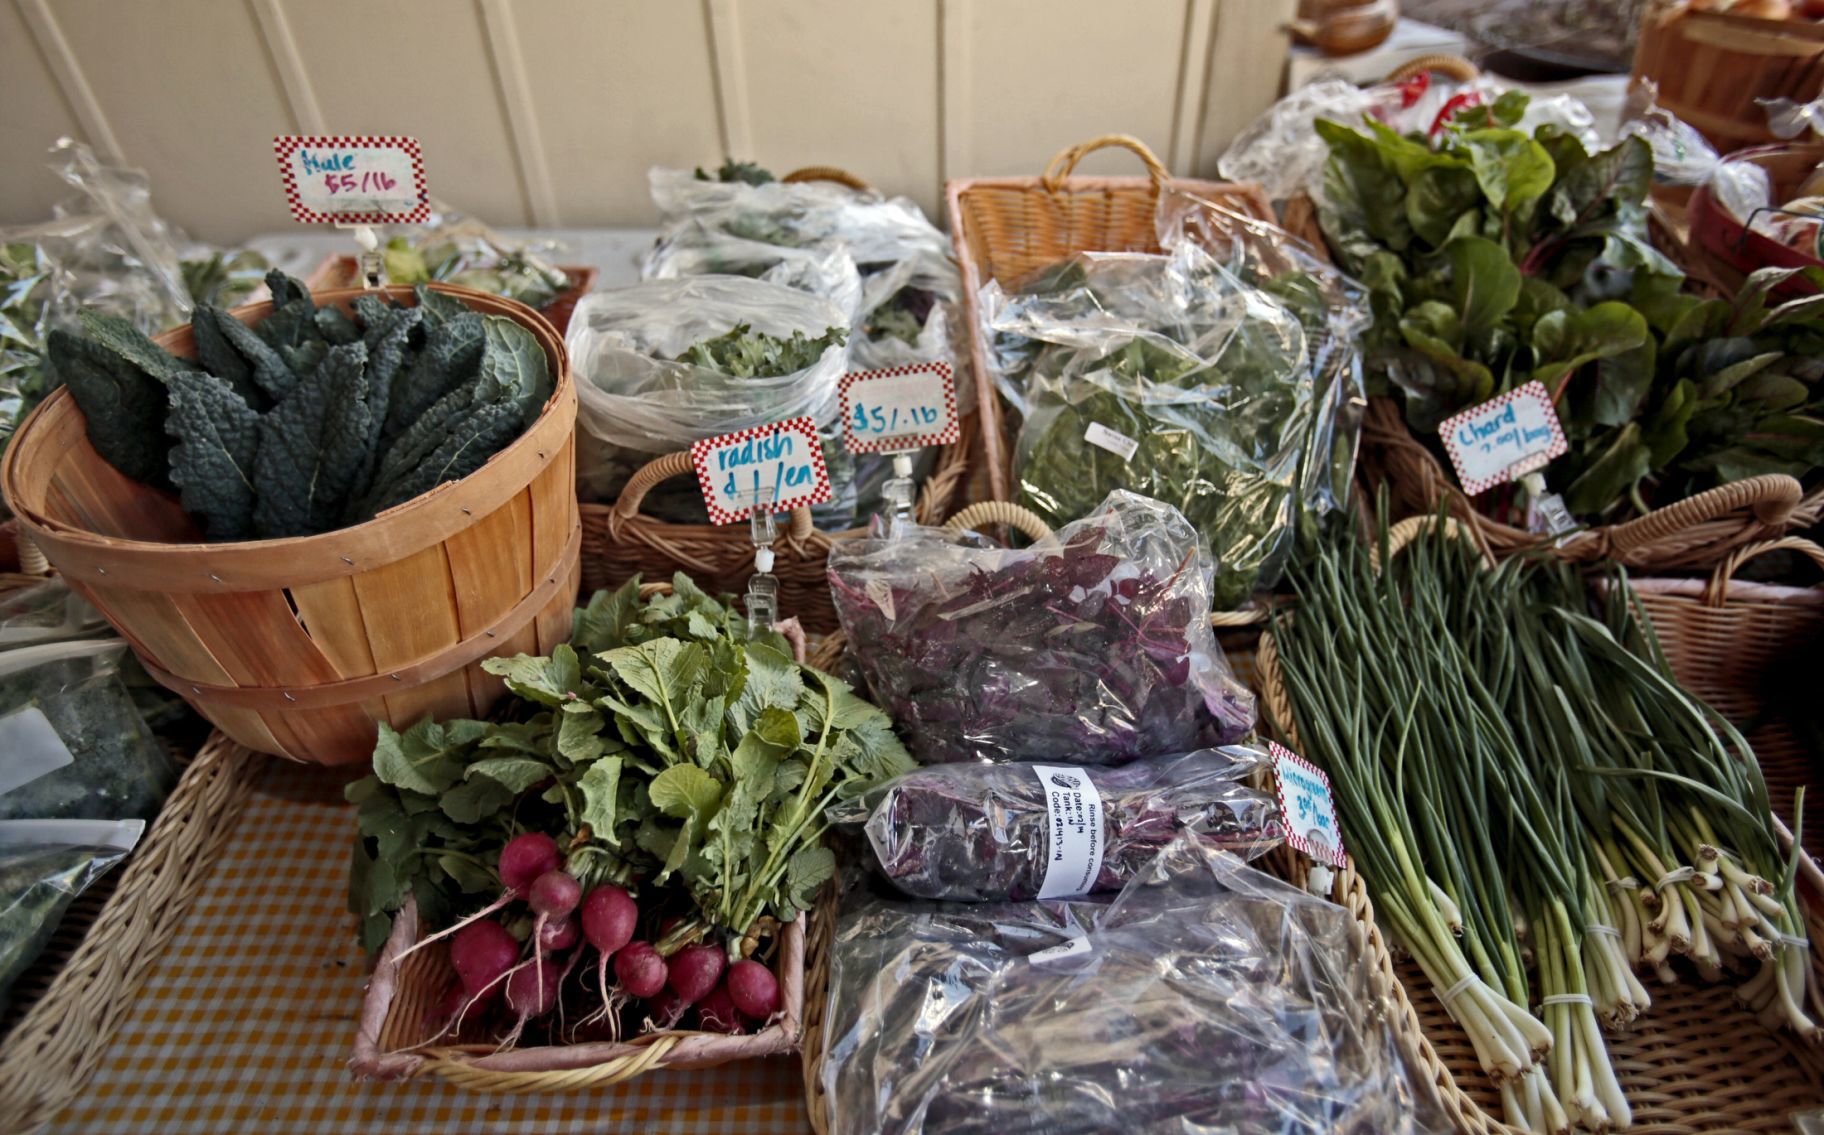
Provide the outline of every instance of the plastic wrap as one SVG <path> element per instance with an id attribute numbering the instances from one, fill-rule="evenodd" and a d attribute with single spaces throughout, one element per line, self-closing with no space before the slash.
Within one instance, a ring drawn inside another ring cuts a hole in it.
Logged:
<path id="1" fill-rule="evenodd" d="M 1705 137 L 1692 126 L 1650 101 L 1638 115 L 1623 125 L 1620 133 L 1623 138 L 1639 136 L 1648 143 L 1653 159 L 1653 179 L 1656 183 L 1675 186 L 1694 187 L 1707 181 L 1717 169 L 1721 157 Z"/>
<path id="2" fill-rule="evenodd" d="M 11 986 L 39 955 L 55 931 L 70 903 L 134 847 L 145 829 L 144 821 L 0 820 L 0 1009 L 7 1003 Z"/>
<path id="3" fill-rule="evenodd" d="M 840 442 L 829 443 L 840 434 L 838 383 L 847 366 L 847 345 L 829 345 L 813 365 L 776 377 L 737 377 L 677 360 L 694 345 L 744 325 L 759 333 L 787 339 L 796 332 L 811 340 L 848 325 L 842 312 L 831 301 L 778 284 L 732 276 L 702 276 L 650 281 L 587 295 L 578 302 L 566 338 L 579 393 L 578 485 L 584 499 L 613 502 L 633 472 L 657 456 L 688 448 L 693 441 L 785 419 L 809 416 L 826 434 L 825 452 L 833 487 L 839 495 L 828 511 L 854 514 L 853 483 Z M 705 512 L 693 486 L 679 482 L 671 497 L 649 495 L 646 512 L 685 522 L 703 522 Z"/>
<path id="4" fill-rule="evenodd" d="M 915 758 L 926 764 L 971 760 L 1118 764 L 1141 756 L 1187 751 L 1236 741 L 1254 726 L 1254 698 L 1234 678 L 1207 621 L 1214 567 L 1207 546 L 1181 513 L 1168 504 L 1117 490 L 1090 514 L 1023 550 L 1003 550 L 972 534 L 912 526 L 834 544 L 828 556 L 832 598 L 855 661 L 876 702 L 892 715 Z"/>
<path id="5" fill-rule="evenodd" d="M 1269 764 L 1261 750 L 1236 746 L 1138 760 L 1115 769 L 1072 765 L 1063 753 L 1058 763 L 954 764 L 928 767 L 902 775 L 831 813 L 836 822 L 862 822 L 880 870 L 897 889 L 919 898 L 980 902 L 1062 897 L 1118 890 L 1139 874 L 1180 831 L 1191 831 L 1202 844 L 1252 860 L 1283 841 L 1284 831 L 1275 797 L 1246 783 Z"/>
<path id="6" fill-rule="evenodd" d="M 1343 908 L 1305 894 L 1191 840 L 1170 843 L 1113 901 L 963 905 L 869 901 L 841 918 L 834 945 L 825 1026 L 829 1046 L 820 1071 L 830 1130 L 841 1135 L 1087 1135 L 1106 1132 L 1412 1135 L 1432 1109 L 1416 1099 Z"/>
<path id="7" fill-rule="evenodd" d="M 148 726 L 118 673 L 125 644 L 116 639 L 29 644 L 0 652 L 0 803 L 0 820 L 45 819 L 148 819 L 155 815 L 176 781 L 176 770 Z"/>
<path id="8" fill-rule="evenodd" d="M 413 285 L 441 280 L 510 298 L 538 310 L 548 306 L 570 285 L 567 275 L 548 258 L 559 246 L 553 241 L 518 241 L 504 237 L 479 220 L 465 216 L 441 201 L 433 201 L 434 210 L 427 224 L 410 226 L 390 237 L 381 250 L 388 282 Z"/>
<path id="9" fill-rule="evenodd" d="M 1208 539 L 1217 559 L 1214 606 L 1229 610 L 1276 579 L 1311 479 L 1320 473 L 1329 495 L 1337 495 L 1333 465 L 1312 469 L 1314 454 L 1330 451 L 1339 404 L 1361 404 L 1354 337 L 1367 316 L 1354 291 L 1326 296 L 1323 279 L 1305 271 L 1266 275 L 1245 255 L 1224 264 L 1193 242 L 1183 241 L 1168 254 L 1084 253 L 1053 267 L 1010 294 L 992 280 L 983 290 L 983 316 L 990 339 L 990 366 L 1001 391 L 1023 415 L 1015 447 L 1015 476 L 1021 501 L 1055 527 L 1084 513 L 1112 489 L 1126 489 L 1171 503 Z M 1354 430 L 1344 429 L 1345 450 L 1352 457 Z"/>
<path id="10" fill-rule="evenodd" d="M 1824 135 L 1824 97 L 1804 103 L 1782 97 L 1756 100 L 1767 112 L 1769 131 L 1782 140 Z"/>
<path id="11" fill-rule="evenodd" d="M 92 605 L 72 592 L 61 578 L 53 578 L 0 596 L 0 651 L 20 645 L 88 637 L 110 631 L 107 623 Z"/>

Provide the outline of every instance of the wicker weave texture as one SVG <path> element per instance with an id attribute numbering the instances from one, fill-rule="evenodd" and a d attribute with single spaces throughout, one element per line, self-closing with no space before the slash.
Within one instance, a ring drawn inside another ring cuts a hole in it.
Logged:
<path id="1" fill-rule="evenodd" d="M 0 1053 L 0 1130 L 26 1135 L 48 1122 L 79 1093 L 106 1053 L 107 1043 L 188 910 L 198 888 L 235 824 L 259 763 L 249 751 L 217 733 L 189 765 L 155 821 L 121 870 L 114 893 L 44 994 L 7 1037 Z"/>

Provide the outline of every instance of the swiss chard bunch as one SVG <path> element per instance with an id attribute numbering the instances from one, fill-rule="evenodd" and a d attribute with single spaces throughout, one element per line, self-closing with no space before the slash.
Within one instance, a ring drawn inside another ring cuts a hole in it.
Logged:
<path id="1" fill-rule="evenodd" d="M 356 319 L 333 307 L 318 308 L 303 285 L 275 271 L 267 277 L 276 310 L 252 328 L 218 307 L 200 303 L 192 314 L 197 360 L 172 356 L 120 318 L 84 312 L 81 335 L 54 330 L 49 337 L 49 361 L 85 414 L 90 440 L 103 458 L 130 478 L 158 487 L 176 486 L 184 508 L 212 541 L 305 536 L 355 524 L 475 471 L 537 419 L 554 386 L 544 351 L 530 332 L 509 318 L 477 314 L 452 296 L 420 288 L 416 307 L 395 306 L 372 294 L 355 298 Z"/>
<path id="2" fill-rule="evenodd" d="M 1319 220 L 1345 267 L 1370 288 L 1375 321 L 1369 337 L 1371 371 L 1384 393 L 1397 388 L 1414 431 L 1431 435 L 1449 415 L 1536 379 L 1552 392 L 1570 447 L 1544 474 L 1575 514 L 1612 520 L 1738 478 L 1765 472 L 1809 473 L 1824 462 L 1824 401 L 1820 398 L 1818 350 L 1824 343 L 1824 302 L 1812 297 L 1772 306 L 1768 296 L 1791 272 L 1758 271 L 1733 300 L 1704 300 L 1682 292 L 1683 276 L 1648 240 L 1646 199 L 1652 176 L 1651 149 L 1637 136 L 1591 154 L 1574 135 L 1547 124 L 1529 135 L 1517 128 L 1527 97 L 1510 91 L 1491 105 L 1460 108 L 1430 139 L 1402 135 L 1373 120 L 1360 129 L 1320 120 L 1316 127 L 1329 145 Z"/>
<path id="3" fill-rule="evenodd" d="M 583 885 L 682 886 L 694 900 L 698 916 L 690 932 L 744 935 L 764 916 L 788 921 L 808 907 L 836 864 L 821 842 L 826 807 L 913 767 L 887 717 L 843 682 L 795 661 L 784 639 L 771 632 L 750 634 L 744 617 L 679 574 L 669 594 L 641 601 L 637 576 L 614 593 L 600 592 L 576 615 L 572 640 L 545 657 L 496 658 L 483 664 L 520 700 L 504 722 L 425 721 L 400 734 L 382 726 L 372 774 L 346 792 L 361 807 L 349 895 L 370 950 L 384 941 L 392 914 L 411 893 L 428 925 L 442 924 L 501 890 L 497 861 L 504 842 L 523 831 L 547 832 L 566 851 L 566 870 Z"/>

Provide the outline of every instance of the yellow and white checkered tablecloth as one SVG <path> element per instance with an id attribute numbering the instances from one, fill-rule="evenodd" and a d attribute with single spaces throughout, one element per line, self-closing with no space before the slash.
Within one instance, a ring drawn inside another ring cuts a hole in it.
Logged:
<path id="1" fill-rule="evenodd" d="M 439 1082 L 356 1083 L 346 1071 L 365 983 L 366 964 L 345 909 L 345 880 L 354 811 L 340 800 L 341 777 L 271 759 L 229 845 L 83 1095 L 47 1130 L 64 1135 L 394 1135 L 542 1135 L 562 1133 L 629 1135 L 800 1135 L 808 1130 L 798 1061 L 792 1057 L 746 1062 L 703 1071 L 649 1074 L 613 1089 L 566 1095 L 503 1096 L 465 1092 Z"/>

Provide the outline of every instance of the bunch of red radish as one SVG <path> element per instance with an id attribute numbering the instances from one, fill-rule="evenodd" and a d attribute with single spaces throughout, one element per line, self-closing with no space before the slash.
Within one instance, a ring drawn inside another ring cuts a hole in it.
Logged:
<path id="1" fill-rule="evenodd" d="M 604 884 L 584 894 L 580 883 L 563 869 L 557 842 L 543 833 L 525 833 L 505 843 L 498 861 L 503 897 L 459 924 L 419 942 L 412 950 L 450 934 L 449 957 L 460 984 L 445 1007 L 452 1028 L 502 995 L 515 1023 L 504 1045 L 516 1040 L 527 1024 L 550 1015 L 559 1005 L 562 984 L 586 951 L 578 946 L 579 937 L 596 952 L 600 1008 L 577 1026 L 606 1020 L 619 1036 L 619 1009 L 630 1000 L 645 1001 L 646 1017 L 656 1029 L 677 1028 L 694 1008 L 696 1026 L 705 1031 L 739 1034 L 767 1021 L 779 1007 L 779 987 L 774 974 L 759 962 L 741 959 L 728 966 L 723 948 L 702 942 L 686 945 L 666 959 L 649 940 L 634 940 L 642 913 L 626 889 Z M 525 944 L 502 921 L 488 917 L 522 899 L 536 917 Z M 607 977 L 612 962 L 614 985 Z"/>

